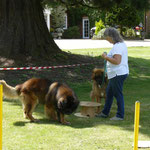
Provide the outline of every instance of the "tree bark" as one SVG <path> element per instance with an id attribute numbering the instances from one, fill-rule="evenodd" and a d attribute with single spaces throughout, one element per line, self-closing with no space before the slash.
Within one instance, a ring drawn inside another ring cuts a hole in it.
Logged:
<path id="1" fill-rule="evenodd" d="M 55 43 L 52 37 L 49 32 L 44 18 L 43 11 L 40 0 L 0 0 L 0 56 L 7 58 L 19 59 L 23 57 L 24 58 L 49 58 L 54 54 L 61 52 L 59 48 Z"/>

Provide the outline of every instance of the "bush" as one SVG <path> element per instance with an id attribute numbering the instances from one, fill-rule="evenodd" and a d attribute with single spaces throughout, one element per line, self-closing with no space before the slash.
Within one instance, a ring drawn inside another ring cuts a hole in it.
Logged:
<path id="1" fill-rule="evenodd" d="M 64 31 L 62 38 L 67 39 L 77 39 L 81 38 L 80 32 L 79 31 L 79 27 L 75 26 L 71 27 L 68 28 L 68 29 Z"/>
<path id="2" fill-rule="evenodd" d="M 129 38 L 131 38 L 136 37 L 136 33 L 134 29 L 130 28 L 128 28 L 123 32 L 123 36 Z"/>
<path id="3" fill-rule="evenodd" d="M 96 28 L 95 32 L 96 36 L 104 27 L 105 29 L 105 26 L 102 20 L 101 19 L 98 23 L 97 20 L 95 24 Z"/>
<path id="4" fill-rule="evenodd" d="M 93 39 L 104 39 L 104 32 L 106 28 L 104 28 L 98 32 L 96 36 L 95 34 L 93 37 Z"/>

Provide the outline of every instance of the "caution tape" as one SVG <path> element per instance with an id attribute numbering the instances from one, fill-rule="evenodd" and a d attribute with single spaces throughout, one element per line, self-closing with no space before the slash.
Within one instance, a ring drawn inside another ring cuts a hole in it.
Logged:
<path id="1" fill-rule="evenodd" d="M 2 70 L 34 70 L 47 69 L 63 68 L 73 67 L 82 66 L 94 64 L 95 63 L 84 63 L 82 64 L 78 64 L 68 65 L 54 66 L 39 67 L 23 67 L 9 68 L 0 68 L 0 72 Z"/>

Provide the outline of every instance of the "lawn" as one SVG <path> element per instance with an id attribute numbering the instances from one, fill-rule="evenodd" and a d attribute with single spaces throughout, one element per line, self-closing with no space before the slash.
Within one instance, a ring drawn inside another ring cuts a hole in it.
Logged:
<path id="1" fill-rule="evenodd" d="M 150 85 L 150 47 L 135 47 L 131 48 L 128 48 L 129 58 L 130 75 L 126 81 L 124 86 L 125 108 L 125 117 L 124 121 L 110 121 L 109 118 L 105 119 L 101 118 L 88 118 L 90 119 L 76 117 L 74 114 L 67 116 L 67 120 L 71 122 L 70 126 L 61 125 L 56 122 L 47 120 L 44 115 L 43 106 L 39 105 L 33 115 L 41 121 L 38 123 L 29 123 L 29 121 L 24 119 L 23 116 L 22 107 L 20 101 L 14 100 L 10 100 L 4 99 L 3 104 L 3 150 L 132 150 L 133 139 L 134 135 L 134 116 L 135 102 L 139 100 L 141 104 L 140 113 L 140 119 L 139 140 L 150 141 Z M 80 83 L 74 82 L 69 84 L 73 89 L 77 95 L 80 101 L 90 101 L 91 81 L 87 81 Z M 81 50 L 71 50 L 68 52 L 72 53 L 92 56 L 93 57 L 99 57 L 103 51 L 109 51 L 109 49 L 85 49 Z M 111 110 L 110 117 L 114 116 L 116 112 L 116 101 L 115 99 Z M 80 110 L 80 106 L 77 111 L 78 113 Z M 141 148 L 140 150 L 146 150 Z M 103 103 L 104 106 L 104 100 Z"/>

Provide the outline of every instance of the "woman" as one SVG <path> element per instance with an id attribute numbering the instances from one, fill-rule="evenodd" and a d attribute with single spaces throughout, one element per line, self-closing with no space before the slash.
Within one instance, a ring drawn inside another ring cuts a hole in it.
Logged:
<path id="1" fill-rule="evenodd" d="M 117 105 L 118 107 L 117 111 L 116 116 L 110 119 L 111 120 L 123 120 L 124 118 L 124 99 L 122 91 L 123 91 L 123 84 L 129 73 L 128 62 L 128 54 L 127 47 L 118 31 L 114 28 L 107 28 L 104 33 L 104 35 L 106 38 L 106 40 L 113 44 L 113 47 L 108 54 L 108 55 L 105 53 L 102 54 L 102 58 L 106 60 L 107 62 L 107 73 L 109 81 L 106 91 L 106 94 L 107 96 L 104 108 L 101 113 L 96 116 L 99 117 L 107 118 L 111 108 L 113 102 L 113 98 L 115 97 L 117 101 Z"/>

